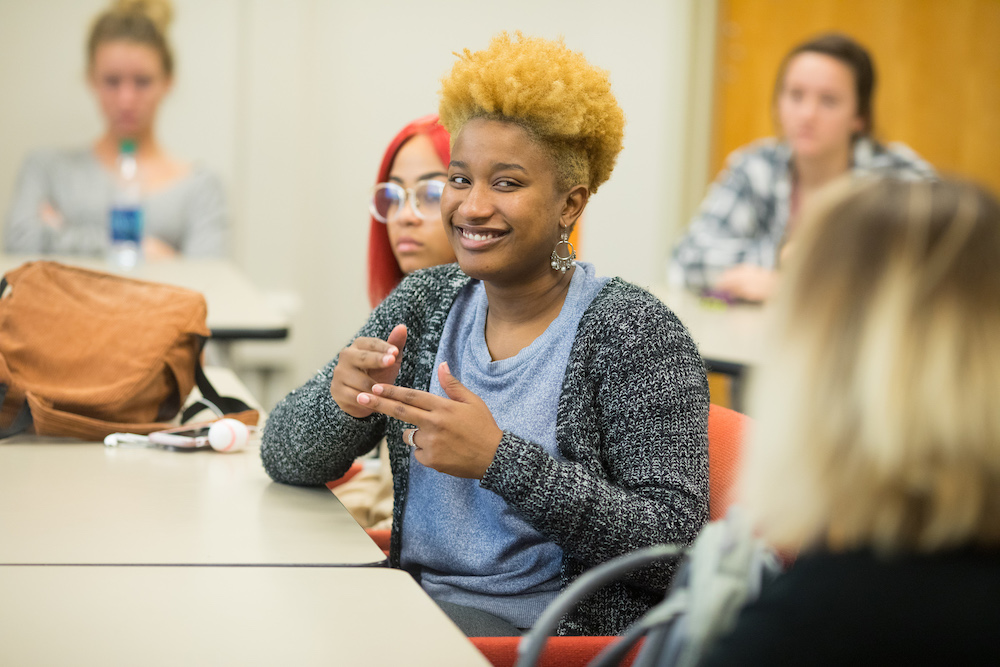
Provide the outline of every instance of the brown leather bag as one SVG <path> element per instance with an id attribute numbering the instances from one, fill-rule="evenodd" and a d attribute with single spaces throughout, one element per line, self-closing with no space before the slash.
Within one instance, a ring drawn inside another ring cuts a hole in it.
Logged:
<path id="1" fill-rule="evenodd" d="M 147 433 L 177 425 L 173 422 L 197 381 L 205 397 L 212 396 L 226 413 L 249 409 L 239 400 L 219 397 L 200 370 L 200 353 L 210 332 L 206 324 L 207 306 L 202 294 L 185 288 L 136 280 L 118 275 L 93 271 L 48 261 L 31 261 L 7 273 L 0 283 L 0 415 L 0 438 L 34 427 L 35 434 L 97 440 L 113 432 Z M 257 423 L 256 412 L 240 415 L 242 422 Z"/>

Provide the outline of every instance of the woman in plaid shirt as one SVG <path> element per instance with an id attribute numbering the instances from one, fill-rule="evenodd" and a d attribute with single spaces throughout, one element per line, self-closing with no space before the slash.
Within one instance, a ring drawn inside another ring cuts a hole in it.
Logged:
<path id="1" fill-rule="evenodd" d="M 872 97 L 875 81 L 874 67 L 867 51 L 848 36 L 832 33 L 816 37 L 794 48 L 784 59 L 775 85 L 774 106 L 782 137 L 762 139 L 730 154 L 726 168 L 712 185 L 688 231 L 674 251 L 672 277 L 694 289 L 709 289 L 746 301 L 765 301 L 776 286 L 779 257 L 786 253 L 801 210 L 823 186 L 849 172 L 852 176 L 889 175 L 905 178 L 926 178 L 934 176 L 933 168 L 903 144 L 882 145 L 872 139 L 873 116 Z"/>

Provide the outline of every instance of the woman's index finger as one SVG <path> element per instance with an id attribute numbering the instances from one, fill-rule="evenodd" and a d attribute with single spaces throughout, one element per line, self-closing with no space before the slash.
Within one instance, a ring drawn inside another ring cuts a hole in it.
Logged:
<path id="1" fill-rule="evenodd" d="M 378 397 L 387 399 L 428 412 L 443 406 L 443 402 L 451 399 L 444 399 L 429 392 L 390 384 L 379 383 L 372 386 L 372 393 Z"/>
<path id="2" fill-rule="evenodd" d="M 351 346 L 358 350 L 376 352 L 383 354 L 394 353 L 398 353 L 398 348 L 385 340 L 373 337 L 357 337 Z"/>

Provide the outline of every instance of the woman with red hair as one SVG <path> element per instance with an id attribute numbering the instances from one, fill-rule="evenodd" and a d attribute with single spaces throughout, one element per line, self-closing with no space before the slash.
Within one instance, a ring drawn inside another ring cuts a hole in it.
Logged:
<path id="1" fill-rule="evenodd" d="M 372 198 L 368 258 L 368 296 L 373 308 L 385 298 L 407 274 L 419 269 L 454 262 L 455 255 L 445 235 L 440 216 L 440 196 L 443 189 L 450 159 L 449 134 L 438 122 L 438 115 L 432 114 L 413 121 L 399 132 L 389 145 L 382 160 Z"/>
<path id="2" fill-rule="evenodd" d="M 441 223 L 440 200 L 450 159 L 450 135 L 438 122 L 438 115 L 432 114 L 413 121 L 397 134 L 387 148 L 380 166 L 370 205 L 370 225 L 368 255 L 368 294 L 371 306 L 375 307 L 397 286 L 404 276 L 416 270 L 455 261 L 455 256 Z M 387 529 L 391 527 L 393 506 L 392 481 L 385 447 L 380 447 L 380 465 L 369 467 L 333 491 L 361 525 L 367 528 Z"/>

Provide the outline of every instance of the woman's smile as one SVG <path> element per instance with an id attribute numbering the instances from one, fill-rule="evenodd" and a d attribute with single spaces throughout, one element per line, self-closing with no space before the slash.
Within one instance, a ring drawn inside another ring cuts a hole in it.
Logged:
<path id="1" fill-rule="evenodd" d="M 556 182 L 556 165 L 552 156 L 521 127 L 513 123 L 484 119 L 473 119 L 466 124 L 454 142 L 447 182 L 441 200 L 442 215 L 459 263 L 468 275 L 488 282 L 523 283 L 551 273 L 550 255 L 559 238 L 561 217 L 565 206 L 564 197 Z"/>
<path id="2" fill-rule="evenodd" d="M 454 226 L 460 237 L 460 242 L 463 248 L 474 251 L 489 248 L 501 239 L 509 234 L 509 230 L 502 230 L 482 227 L 464 226 Z"/>

